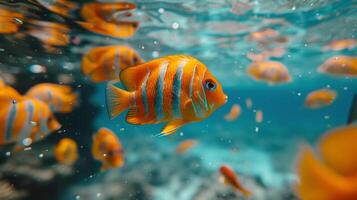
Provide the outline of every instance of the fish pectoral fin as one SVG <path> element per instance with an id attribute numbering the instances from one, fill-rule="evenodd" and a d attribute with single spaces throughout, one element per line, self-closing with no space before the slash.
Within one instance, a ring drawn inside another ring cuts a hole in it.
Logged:
<path id="1" fill-rule="evenodd" d="M 167 123 L 167 124 L 161 132 L 160 135 L 165 136 L 172 134 L 180 127 L 187 123 L 188 123 L 188 122 L 182 119 L 176 119 L 178 120 L 173 120 Z"/>

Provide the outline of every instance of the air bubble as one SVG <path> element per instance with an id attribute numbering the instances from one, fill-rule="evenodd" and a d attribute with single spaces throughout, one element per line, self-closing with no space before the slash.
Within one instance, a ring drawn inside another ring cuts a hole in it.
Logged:
<path id="1" fill-rule="evenodd" d="M 32 144 L 32 139 L 30 138 L 26 138 L 21 142 L 26 146 L 28 146 Z"/>
<path id="2" fill-rule="evenodd" d="M 163 12 L 164 14 L 165 10 L 164 8 L 160 8 L 159 7 L 158 12 L 162 14 Z"/>
<path id="3" fill-rule="evenodd" d="M 159 57 L 159 52 L 157 51 L 153 51 L 152 53 L 152 57 L 155 58 Z"/>
<path id="4" fill-rule="evenodd" d="M 179 24 L 176 22 L 175 21 L 172 25 L 173 30 L 174 29 L 178 29 L 179 28 Z"/>

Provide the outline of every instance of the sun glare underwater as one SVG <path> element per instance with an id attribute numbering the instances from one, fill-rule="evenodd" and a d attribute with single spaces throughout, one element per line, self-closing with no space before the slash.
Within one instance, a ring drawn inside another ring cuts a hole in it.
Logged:
<path id="1" fill-rule="evenodd" d="M 0 0 L 0 200 L 50 199 L 63 200 L 305 200 L 357 200 L 357 0 L 111 0 Z"/>

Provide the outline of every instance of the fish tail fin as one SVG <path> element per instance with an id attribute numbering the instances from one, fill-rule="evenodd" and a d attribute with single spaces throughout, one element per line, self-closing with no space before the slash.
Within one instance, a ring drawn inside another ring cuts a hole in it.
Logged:
<path id="1" fill-rule="evenodd" d="M 130 95 L 131 93 L 122 89 L 119 88 L 110 83 L 108 83 L 106 91 L 106 98 L 107 110 L 110 118 L 112 119 L 116 117 L 121 113 L 127 109 L 129 108 L 130 102 Z"/>
<path id="2" fill-rule="evenodd" d="M 243 188 L 239 190 L 243 195 L 243 196 L 248 197 L 250 197 L 252 194 L 252 192 L 246 189 Z"/>
<path id="3" fill-rule="evenodd" d="M 316 158 L 312 150 L 308 146 L 303 146 L 300 151 L 300 153 L 297 165 L 297 172 L 299 176 L 299 181 L 294 187 L 295 190 L 299 197 L 303 199 L 330 199 L 335 196 L 342 193 L 346 188 L 350 188 L 343 177 L 333 171 L 323 163 Z"/>
<path id="4" fill-rule="evenodd" d="M 354 121 L 357 120 L 357 94 L 355 95 L 354 95 L 350 111 L 348 120 L 348 124 L 350 124 Z"/>

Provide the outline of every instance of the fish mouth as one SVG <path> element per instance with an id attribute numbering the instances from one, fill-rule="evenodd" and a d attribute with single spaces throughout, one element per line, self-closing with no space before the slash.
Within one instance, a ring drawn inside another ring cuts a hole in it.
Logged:
<path id="1" fill-rule="evenodd" d="M 228 101 L 228 96 L 227 95 L 223 96 L 225 97 L 224 102 L 225 105 Z"/>

